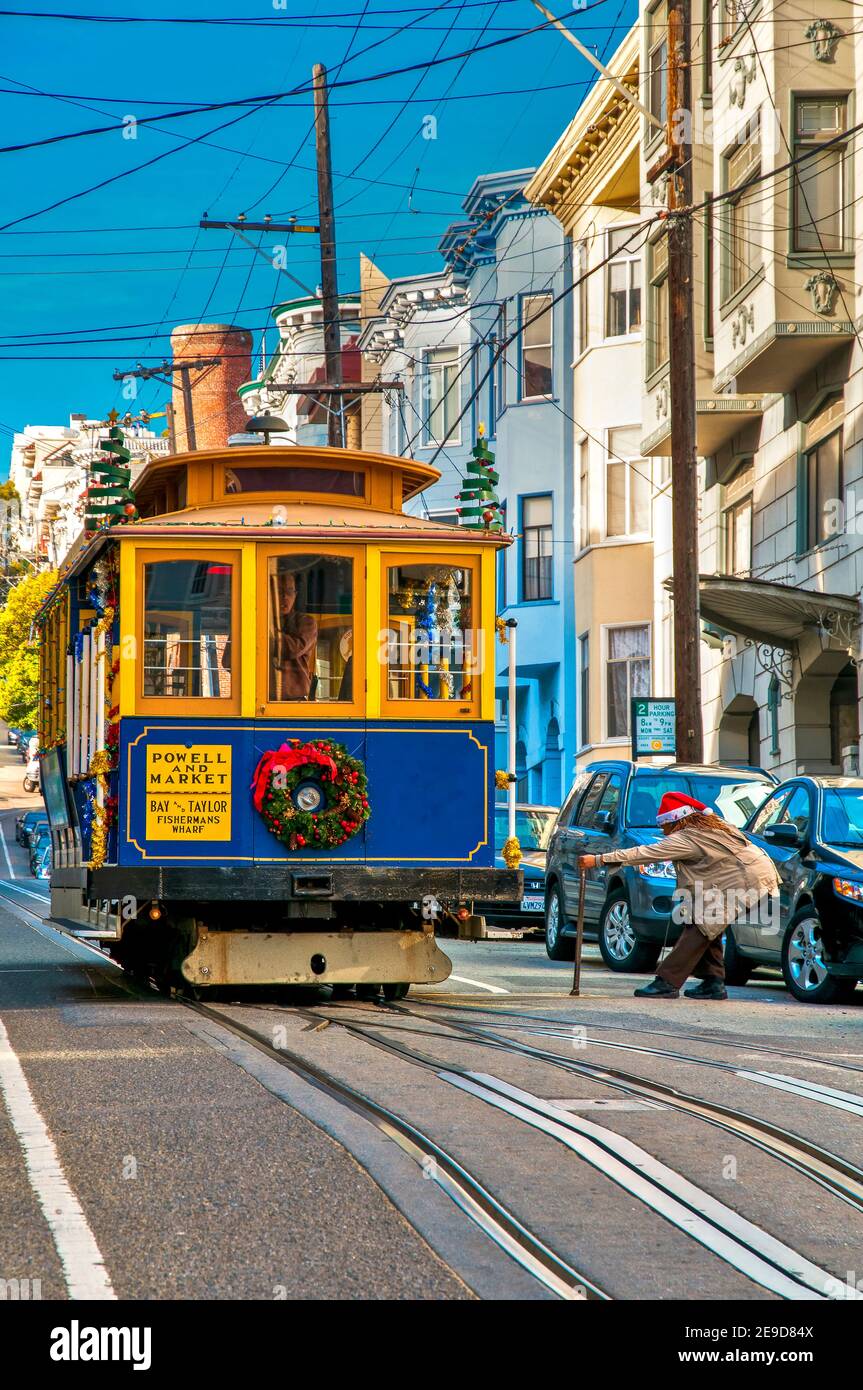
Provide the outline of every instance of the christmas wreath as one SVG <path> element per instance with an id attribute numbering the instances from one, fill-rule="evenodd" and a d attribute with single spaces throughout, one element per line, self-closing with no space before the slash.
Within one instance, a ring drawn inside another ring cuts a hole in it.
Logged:
<path id="1" fill-rule="evenodd" d="M 304 744 L 295 739 L 263 754 L 256 768 L 252 783 L 254 805 L 273 835 L 292 850 L 305 848 L 328 849 L 342 844 L 357 832 L 370 816 L 367 780 L 363 764 L 349 754 L 343 745 L 329 740 L 320 740 Z"/>

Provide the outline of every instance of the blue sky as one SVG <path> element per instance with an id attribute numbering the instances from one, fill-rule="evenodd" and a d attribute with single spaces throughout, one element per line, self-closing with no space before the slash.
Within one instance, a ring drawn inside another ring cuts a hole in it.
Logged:
<path id="1" fill-rule="evenodd" d="M 187 0 L 127 0 L 80 0 L 76 14 L 244 20 L 245 24 L 96 23 L 29 17 L 1 19 L 0 144 L 10 145 L 204 103 L 278 92 L 309 84 L 313 62 L 325 62 L 332 81 L 353 82 L 331 92 L 331 127 L 341 291 L 358 289 L 358 255 L 364 250 L 390 275 L 438 269 L 437 241 L 478 173 L 536 165 L 556 140 L 593 80 L 593 70 L 556 31 L 539 33 L 423 71 L 357 83 L 353 80 L 471 49 L 543 22 L 530 0 L 417 0 L 414 11 L 391 0 Z M 304 91 L 266 110 L 229 109 L 172 120 L 159 129 L 139 124 L 133 140 L 116 131 L 3 155 L 0 243 L 0 473 L 8 468 L 9 431 L 28 424 L 65 423 L 72 410 L 100 417 L 121 400 L 111 372 L 140 360 L 152 366 L 168 352 L 171 325 L 201 319 L 237 322 L 260 333 L 273 303 L 292 297 L 293 286 L 229 233 L 196 229 L 201 215 L 314 219 L 316 205 L 310 97 Z M 636 15 L 636 0 L 590 0 L 590 8 L 568 20 L 583 42 L 608 57 Z M 318 283 L 318 238 L 299 235 L 290 243 L 288 268 L 311 287 Z M 119 173 L 127 176 L 45 213 L 40 210 Z M 153 410 L 165 399 L 166 387 L 150 382 L 138 402 Z M 182 143 L 227 121 L 236 123 L 184 149 Z M 437 139 L 423 138 L 424 117 L 435 116 Z M 168 151 L 176 151 L 141 172 L 126 172 Z M 41 0 L 40 10 L 64 9 L 56 0 Z"/>

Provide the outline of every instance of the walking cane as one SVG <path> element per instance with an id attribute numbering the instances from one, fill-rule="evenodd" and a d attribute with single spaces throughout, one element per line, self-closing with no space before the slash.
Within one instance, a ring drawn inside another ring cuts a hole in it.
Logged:
<path id="1" fill-rule="evenodd" d="M 569 997 L 580 996 L 580 980 L 583 937 L 586 870 L 581 867 L 580 872 L 576 940 L 574 962 L 573 984 Z"/>

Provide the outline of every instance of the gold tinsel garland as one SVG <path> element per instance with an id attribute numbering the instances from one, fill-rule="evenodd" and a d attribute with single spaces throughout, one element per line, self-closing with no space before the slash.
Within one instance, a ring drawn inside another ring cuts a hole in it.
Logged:
<path id="1" fill-rule="evenodd" d="M 522 858 L 520 843 L 517 837 L 513 836 L 507 839 L 502 848 L 501 854 L 508 869 L 513 870 L 518 869 L 520 863 Z"/>
<path id="2" fill-rule="evenodd" d="M 109 749 L 104 748 L 95 752 L 89 767 L 89 776 L 96 779 L 97 791 L 94 795 L 92 809 L 90 855 L 89 867 L 95 869 L 100 868 L 106 860 L 110 817 L 105 803 L 109 793 L 108 773 L 113 769 L 113 758 Z M 105 700 L 106 716 L 112 707 L 112 645 L 109 638 L 102 652 L 97 653 L 97 661 L 105 660 L 107 664 L 105 684 Z M 101 636 L 110 634 L 114 617 L 114 608 L 108 607 L 99 621 L 91 630 L 92 639 L 97 643 Z M 101 791 L 101 803 L 99 797 Z"/>
<path id="3" fill-rule="evenodd" d="M 95 794 L 92 808 L 90 868 L 97 869 L 103 865 L 106 856 L 109 821 L 108 812 L 103 802 L 108 794 L 108 782 L 107 775 L 112 766 L 111 755 L 107 749 L 101 749 L 94 754 L 89 767 L 89 775 L 95 778 L 98 788 L 102 793 L 102 805 Z"/>

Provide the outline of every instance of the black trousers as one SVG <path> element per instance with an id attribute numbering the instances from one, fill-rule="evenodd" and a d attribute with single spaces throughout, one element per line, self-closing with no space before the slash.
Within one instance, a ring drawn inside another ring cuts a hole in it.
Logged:
<path id="1" fill-rule="evenodd" d="M 694 925 L 685 925 L 676 944 L 657 970 L 657 975 L 678 990 L 691 974 L 703 979 L 714 978 L 724 982 L 725 976 L 722 934 L 711 941 Z"/>

